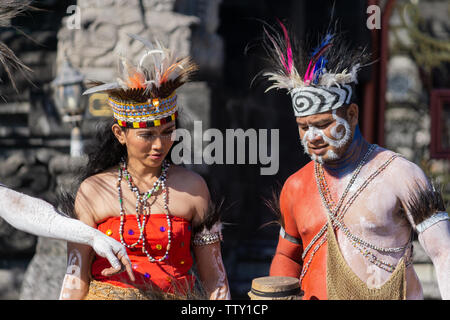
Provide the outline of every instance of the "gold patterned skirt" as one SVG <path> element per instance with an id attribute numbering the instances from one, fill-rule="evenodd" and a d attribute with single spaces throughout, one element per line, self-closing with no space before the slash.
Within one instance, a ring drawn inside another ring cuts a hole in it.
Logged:
<path id="1" fill-rule="evenodd" d="M 126 288 L 117 286 L 109 283 L 93 280 L 91 280 L 88 293 L 83 300 L 182 300 L 187 298 L 182 296 L 170 293 L 162 292 L 161 290 L 153 289 L 148 290 L 144 291 L 137 288 Z"/>

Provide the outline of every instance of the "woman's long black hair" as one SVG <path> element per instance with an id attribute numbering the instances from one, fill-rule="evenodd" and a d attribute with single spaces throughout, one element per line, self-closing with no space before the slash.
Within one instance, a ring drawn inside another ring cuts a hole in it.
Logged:
<path id="1" fill-rule="evenodd" d="M 88 161 L 86 166 L 82 168 L 79 177 L 80 183 L 89 177 L 102 172 L 117 165 L 123 157 L 127 156 L 127 148 L 119 142 L 112 131 L 112 127 L 115 121 L 112 117 L 111 119 L 100 121 L 97 125 L 96 134 L 89 144 L 86 145 L 84 151 L 88 157 Z M 121 130 L 127 130 L 126 128 Z"/>
<path id="2" fill-rule="evenodd" d="M 87 156 L 87 164 L 80 169 L 74 182 L 71 188 L 72 192 L 68 190 L 59 190 L 57 193 L 57 206 L 63 215 L 75 217 L 74 208 L 75 195 L 83 181 L 92 176 L 98 174 L 116 166 L 120 163 L 121 159 L 127 157 L 127 148 L 119 142 L 112 131 L 112 127 L 115 121 L 114 117 L 106 120 L 102 120 L 97 123 L 96 133 L 92 140 L 85 145 L 84 151 Z M 181 141 L 176 141 L 168 153 L 166 160 L 172 163 L 170 155 L 173 147 Z M 176 128 L 179 128 L 179 122 L 177 118 L 176 123 Z M 127 128 L 122 128 L 123 131 L 132 130 Z"/>
<path id="3" fill-rule="evenodd" d="M 111 129 L 115 122 L 114 118 L 102 121 L 97 124 L 97 133 L 91 142 L 85 148 L 85 152 L 88 158 L 88 162 L 86 166 L 80 170 L 80 183 L 89 177 L 102 172 L 119 164 L 122 158 L 127 158 L 127 151 L 126 146 L 122 145 L 117 139 Z M 170 155 L 173 147 L 180 142 L 175 142 L 167 155 L 166 160 L 172 163 Z M 179 121 L 175 120 L 177 130 L 179 127 Z M 122 128 L 124 131 L 133 129 Z"/>
<path id="4" fill-rule="evenodd" d="M 119 142 L 112 132 L 112 125 L 116 122 L 113 118 L 105 120 L 102 120 L 97 123 L 96 133 L 92 140 L 85 145 L 84 151 L 88 158 L 87 164 L 79 169 L 79 171 L 69 189 L 70 190 L 61 189 L 57 191 L 56 198 L 56 203 L 59 213 L 66 216 L 77 219 L 74 207 L 76 194 L 82 182 L 89 177 L 102 172 L 117 165 L 123 157 L 127 156 L 127 148 Z M 126 128 L 122 130 L 127 130 Z"/>

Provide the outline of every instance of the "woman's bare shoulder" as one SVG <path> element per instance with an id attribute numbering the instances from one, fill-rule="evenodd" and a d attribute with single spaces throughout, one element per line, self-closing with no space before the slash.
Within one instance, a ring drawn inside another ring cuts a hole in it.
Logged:
<path id="1" fill-rule="evenodd" d="M 206 182 L 203 177 L 199 174 L 193 171 L 178 165 L 172 165 L 169 171 L 168 179 L 172 178 L 172 182 L 174 183 L 174 186 L 182 187 L 182 189 L 186 189 L 191 191 L 191 193 L 202 193 L 200 194 L 208 193 L 208 188 Z"/>
<path id="2" fill-rule="evenodd" d="M 91 191 L 96 189 L 96 186 L 97 188 L 99 184 L 109 184 L 115 180 L 117 181 L 117 176 L 116 169 L 115 171 L 113 167 L 109 169 L 104 171 L 100 173 L 95 174 L 84 179 L 80 185 L 79 190 L 87 190 Z"/>
<path id="3" fill-rule="evenodd" d="M 98 220 L 98 213 L 103 211 L 102 209 L 108 201 L 107 199 L 112 196 L 116 189 L 117 175 L 113 169 L 109 169 L 97 174 L 91 176 L 82 181 L 76 195 L 75 204 L 75 211 L 80 219 L 84 216 L 85 219 L 89 219 Z"/>

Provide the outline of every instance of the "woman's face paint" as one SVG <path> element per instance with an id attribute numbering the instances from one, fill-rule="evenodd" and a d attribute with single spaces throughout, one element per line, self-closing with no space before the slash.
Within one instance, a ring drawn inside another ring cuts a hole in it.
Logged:
<path id="1" fill-rule="evenodd" d="M 297 121 L 302 144 L 305 152 L 310 156 L 312 160 L 322 164 L 340 159 L 343 151 L 344 147 L 349 145 L 352 134 L 350 125 L 345 119 L 338 116 L 335 109 L 330 113 L 325 113 L 299 118 Z"/>
<path id="2" fill-rule="evenodd" d="M 168 154 L 175 140 L 175 136 L 174 132 L 176 128 L 175 120 L 159 126 L 148 128 L 130 129 L 125 132 L 120 133 L 120 142 L 125 143 L 127 150 L 128 158 L 139 162 L 147 167 L 159 167 Z"/>

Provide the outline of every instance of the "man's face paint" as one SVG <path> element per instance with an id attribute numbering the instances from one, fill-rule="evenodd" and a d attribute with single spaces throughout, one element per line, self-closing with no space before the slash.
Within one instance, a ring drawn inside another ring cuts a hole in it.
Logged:
<path id="1" fill-rule="evenodd" d="M 345 119 L 338 116 L 334 109 L 331 114 L 329 113 L 314 115 L 298 119 L 298 123 L 301 140 L 304 150 L 311 158 L 314 161 L 321 163 L 321 164 L 338 160 L 342 157 L 339 154 L 345 146 L 349 144 L 352 134 L 350 125 Z"/>

